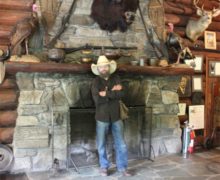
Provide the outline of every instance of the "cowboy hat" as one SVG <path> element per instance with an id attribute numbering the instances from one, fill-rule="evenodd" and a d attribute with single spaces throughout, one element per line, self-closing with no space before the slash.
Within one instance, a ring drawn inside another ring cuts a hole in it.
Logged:
<path id="1" fill-rule="evenodd" d="M 98 64 L 92 64 L 91 67 L 92 72 L 96 75 L 100 75 L 99 70 L 98 72 L 98 67 L 100 66 L 109 65 L 110 69 L 110 74 L 114 73 L 116 71 L 117 65 L 117 64 L 114 60 L 110 61 L 105 57 L 107 56 L 102 56 L 104 55 L 100 56 L 99 57 L 97 63 Z"/>

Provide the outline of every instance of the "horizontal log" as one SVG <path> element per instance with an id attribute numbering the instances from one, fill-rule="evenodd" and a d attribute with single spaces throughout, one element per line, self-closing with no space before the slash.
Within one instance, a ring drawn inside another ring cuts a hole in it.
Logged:
<path id="1" fill-rule="evenodd" d="M 201 49 L 197 48 L 198 49 L 193 48 L 191 49 L 193 53 L 197 55 L 201 55 L 205 57 L 216 59 L 216 58 L 219 59 L 219 57 L 220 51 L 212 50 L 205 49 Z M 203 70 L 206 71 L 206 69 Z"/>
<path id="2" fill-rule="evenodd" d="M 124 66 L 119 66 L 118 71 L 120 73 L 138 74 L 155 75 L 181 75 L 183 74 L 192 75 L 194 72 L 192 68 L 185 68 L 169 66 L 170 67 L 158 67 L 146 66 L 144 67 L 136 66 L 122 65 Z"/>
<path id="3" fill-rule="evenodd" d="M 12 143 L 13 140 L 14 128 L 0 128 L 0 143 L 4 144 L 8 144 Z"/>
<path id="4" fill-rule="evenodd" d="M 0 104 L 0 111 L 5 111 L 12 110 L 16 110 L 18 106 L 18 102 L 14 102 L 16 103 L 10 103 Z"/>
<path id="5" fill-rule="evenodd" d="M 4 30 L 0 30 L 0 38 L 9 38 L 12 33 L 10 31 Z"/>
<path id="6" fill-rule="evenodd" d="M 188 21 L 190 18 L 189 16 L 178 15 L 172 14 L 167 14 L 169 13 L 165 14 L 165 20 L 166 24 L 168 23 L 172 23 L 176 26 L 186 27 L 185 26 L 187 25 Z"/>
<path id="7" fill-rule="evenodd" d="M 186 46 L 190 48 L 198 48 L 196 47 L 204 49 L 205 47 L 204 42 L 200 40 L 198 40 L 194 43 L 188 39 L 183 38 L 184 44 Z"/>
<path id="8" fill-rule="evenodd" d="M 8 89 L 10 90 L 5 89 L 7 90 L 1 90 L 0 93 L 0 107 L 5 105 L 10 104 L 17 103 L 18 97 L 18 92 L 15 90 Z"/>
<path id="9" fill-rule="evenodd" d="M 16 120 L 18 115 L 17 111 L 0 111 L 0 127 L 9 127 L 9 126 L 11 127 L 15 127 L 16 123 Z"/>
<path id="10" fill-rule="evenodd" d="M 191 6 L 188 6 L 184 4 L 180 4 L 172 1 L 173 2 L 169 1 L 165 1 L 164 4 L 165 13 L 168 14 L 183 15 L 192 17 L 196 18 L 200 18 L 196 15 L 196 8 L 190 5 Z M 217 8 L 218 6 L 211 4 L 207 3 L 209 4 L 206 4 L 205 10 L 210 10 L 214 8 L 212 7 L 216 7 Z M 219 22 L 220 20 L 220 16 L 218 16 L 213 18 L 213 21 L 215 21 Z"/>
<path id="11" fill-rule="evenodd" d="M 190 19 L 192 19 L 196 20 L 197 18 L 186 16 L 181 15 L 169 14 L 165 14 L 165 20 L 166 24 L 171 23 L 175 24 L 173 25 L 175 26 L 182 27 L 186 27 L 187 24 Z M 209 25 L 209 26 L 207 30 L 214 31 L 220 31 L 220 22 L 214 21 Z"/>
<path id="12" fill-rule="evenodd" d="M 198 49 L 196 48 L 201 49 L 205 49 L 205 46 L 204 41 L 198 40 L 194 43 L 192 42 L 188 39 L 183 38 L 183 39 L 185 46 L 189 47 L 191 49 Z M 217 42 L 217 50 L 220 50 L 220 42 Z"/>
<path id="13" fill-rule="evenodd" d="M 169 1 L 165 1 L 164 4 L 165 13 L 171 14 L 184 15 L 182 14 L 187 15 L 191 15 L 196 13 L 195 7 L 194 9 L 192 6 L 187 6 L 183 4 L 181 4 L 174 2 Z"/>
<path id="14" fill-rule="evenodd" d="M 14 26 L 1 25 L 0 28 L 0 30 L 9 31 L 11 32 L 14 31 Z"/>
<path id="15" fill-rule="evenodd" d="M 7 26 L 14 25 L 18 22 L 22 20 L 23 19 L 27 18 L 31 18 L 32 17 L 32 13 L 31 12 L 15 11 L 6 11 L 0 10 L 0 24 L 3 25 Z"/>
<path id="16" fill-rule="evenodd" d="M 200 0 L 198 4 L 198 5 L 200 8 L 203 4 L 204 2 L 204 6 L 205 8 L 210 5 L 210 6 L 214 7 L 212 6 L 218 7 L 218 0 L 213 0 L 205 1 L 205 2 L 201 0 Z M 193 0 L 168 0 L 177 4 L 184 4 L 189 6 L 193 6 Z"/>
<path id="17" fill-rule="evenodd" d="M 186 38 L 186 34 L 185 30 L 187 30 L 183 27 L 175 27 L 174 30 L 174 32 L 178 34 L 180 37 L 185 38 Z"/>
<path id="18" fill-rule="evenodd" d="M 3 46 L 7 46 L 11 44 L 10 39 L 6 38 L 0 38 L 0 45 Z"/>
<path id="19" fill-rule="evenodd" d="M 18 72 L 46 72 L 55 73 L 53 72 L 62 73 L 75 73 L 80 74 L 91 73 L 91 70 L 90 65 L 86 64 L 72 64 L 52 63 L 25 63 L 7 62 L 6 65 L 6 72 L 10 74 L 14 74 Z M 163 67 L 143 66 L 144 67 L 139 66 L 123 65 L 118 65 L 118 70 L 116 71 L 123 73 L 143 74 L 160 75 L 168 75 L 189 74 L 193 74 L 193 72 L 192 68 L 169 67 Z"/>
<path id="20" fill-rule="evenodd" d="M 32 5 L 34 1 L 32 0 L 4 0 L 0 1 L 0 9 L 3 10 L 17 10 L 28 11 L 32 11 Z"/>
<path id="21" fill-rule="evenodd" d="M 6 78 L 0 86 L 0 90 L 7 89 L 16 89 L 17 87 L 16 80 L 11 78 L 7 78 L 6 76 Z"/>
<path id="22" fill-rule="evenodd" d="M 1 45 L 1 43 L 0 43 L 0 49 L 1 49 L 5 51 L 8 49 L 8 46 L 7 45 Z M 1 41 L 0 41 L 1 42 Z"/>
<path id="23" fill-rule="evenodd" d="M 180 37 L 184 38 L 188 38 L 186 37 L 185 28 L 183 27 L 175 27 L 174 32 L 175 30 L 175 34 L 176 32 Z M 216 40 L 220 42 L 220 32 L 216 32 Z M 199 38 L 199 40 L 204 40 L 204 32 L 203 35 L 202 34 Z"/>

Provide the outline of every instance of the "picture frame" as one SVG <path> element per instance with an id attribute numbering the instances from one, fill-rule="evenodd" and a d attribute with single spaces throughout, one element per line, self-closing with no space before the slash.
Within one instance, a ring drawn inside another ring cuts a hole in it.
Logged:
<path id="1" fill-rule="evenodd" d="M 205 109 L 204 105 L 190 105 L 189 108 L 189 125 L 195 129 L 204 129 L 205 125 Z"/>
<path id="2" fill-rule="evenodd" d="M 210 31 L 206 31 L 204 32 L 205 42 L 205 48 L 208 49 L 214 49 L 214 51 L 217 47 L 216 38 L 216 32 Z"/>
<path id="3" fill-rule="evenodd" d="M 209 70 L 208 68 L 209 72 L 209 76 L 220 77 L 220 61 L 209 61 Z"/>
<path id="4" fill-rule="evenodd" d="M 186 113 L 186 103 L 179 103 L 178 105 L 179 109 L 179 113 L 176 115 L 180 116 L 184 116 Z"/>
<path id="5" fill-rule="evenodd" d="M 203 92 L 203 80 L 202 76 L 192 76 L 192 92 Z"/>
<path id="6" fill-rule="evenodd" d="M 191 76 L 187 75 L 183 75 L 180 79 L 179 84 L 179 88 L 178 86 L 177 92 L 180 98 L 181 97 L 191 97 L 192 90 L 191 85 Z"/>
<path id="7" fill-rule="evenodd" d="M 194 69 L 195 72 L 203 72 L 203 68 L 204 56 L 202 55 L 195 55 L 195 58 L 193 59 L 189 59 L 183 60 L 186 62 L 184 63 L 190 66 L 190 67 Z"/>

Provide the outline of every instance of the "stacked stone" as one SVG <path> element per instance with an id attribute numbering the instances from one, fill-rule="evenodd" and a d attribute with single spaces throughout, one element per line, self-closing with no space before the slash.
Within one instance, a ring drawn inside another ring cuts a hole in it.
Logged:
<path id="1" fill-rule="evenodd" d="M 15 159 L 14 171 L 44 171 L 52 168 L 54 158 L 58 159 L 60 163 L 60 168 L 67 168 L 68 146 L 70 143 L 70 116 L 69 111 L 70 107 L 84 108 L 94 106 L 90 91 L 91 82 L 94 77 L 90 75 L 58 74 L 37 73 L 18 73 L 16 77 L 20 92 L 17 123 L 15 129 L 13 146 Z M 149 142 L 150 122 L 152 122 L 152 148 L 156 156 L 167 153 L 175 153 L 180 152 L 181 146 L 181 135 L 177 113 L 179 112 L 178 105 L 178 97 L 177 90 L 179 77 L 133 76 L 125 75 L 121 77 L 122 82 L 126 90 L 126 96 L 123 101 L 128 105 L 133 106 L 142 105 L 146 107 L 146 115 L 144 121 L 136 116 L 136 114 L 132 114 L 129 120 L 125 122 L 125 136 L 129 149 L 135 149 L 140 148 L 140 153 L 145 155 L 143 150 L 149 151 Z M 54 129 L 52 126 L 52 120 L 54 123 Z M 51 147 L 54 143 L 54 149 Z"/>
<path id="2" fill-rule="evenodd" d="M 95 46 L 119 46 L 134 47 L 138 47 L 137 55 L 141 55 L 145 54 L 143 49 L 150 49 L 146 47 L 146 43 L 147 39 L 144 28 L 143 24 L 140 17 L 139 11 L 137 9 L 137 16 L 127 32 L 123 33 L 119 31 L 116 31 L 112 33 L 107 32 L 100 29 L 97 23 L 96 24 L 90 16 L 91 12 L 91 7 L 93 0 L 85 0 L 81 1 L 77 1 L 75 9 L 71 17 L 67 28 L 58 41 L 64 43 L 66 47 L 78 47 L 83 46 L 88 43 Z M 68 14 L 71 4 L 74 0 L 63 0 L 57 17 L 54 25 L 52 29 L 49 33 L 51 38 L 55 36 L 62 24 L 63 17 L 64 17 Z M 140 3 L 143 12 L 144 18 L 147 24 L 152 24 L 148 17 L 148 10 L 149 0 L 141 0 Z M 158 17 L 156 21 L 161 21 L 160 24 L 163 24 L 163 30 L 164 28 L 164 19 Z M 154 24 L 156 29 L 157 24 Z M 161 7 L 163 5 L 160 3 Z M 161 34 L 158 35 L 161 36 Z"/>
<path id="3" fill-rule="evenodd" d="M 146 107 L 152 107 L 152 146 L 154 150 L 155 155 L 157 156 L 161 154 L 170 153 L 179 153 L 181 150 L 181 131 L 178 117 L 179 107 L 178 109 L 179 98 L 177 92 L 179 77 L 159 77 L 156 81 L 152 81 L 151 88 L 147 92 L 146 97 Z"/>
<path id="4" fill-rule="evenodd" d="M 127 123 L 126 120 L 126 128 L 125 135 L 128 146 L 133 147 L 139 147 L 140 156 L 145 156 L 150 157 L 157 156 L 168 153 L 179 153 L 181 150 L 181 132 L 180 125 L 178 117 L 179 107 L 178 109 L 179 98 L 177 92 L 178 85 L 180 80 L 178 76 L 174 77 L 168 76 L 162 77 L 148 76 L 143 77 L 138 77 L 127 79 L 128 85 L 126 85 L 126 97 L 124 101 L 129 105 L 133 106 L 138 105 L 145 104 L 145 117 L 136 115 L 137 116 L 131 116 Z M 151 148 L 150 145 L 150 136 L 151 138 Z M 133 134 L 135 130 L 136 134 Z"/>
<path id="5" fill-rule="evenodd" d="M 14 145 L 14 152 L 15 160 L 14 171 L 33 170 L 31 171 L 49 170 L 52 166 L 53 162 L 52 155 L 53 153 L 55 158 L 59 159 L 60 167 L 65 169 L 67 161 L 67 135 L 69 131 L 67 127 L 67 123 L 69 120 L 69 106 L 68 101 L 65 96 L 66 92 L 65 93 L 62 87 L 62 80 L 55 77 L 51 78 L 44 74 L 27 74 L 19 73 L 17 76 L 17 81 L 20 91 L 17 123 L 15 129 L 13 147 Z M 52 126 L 52 121 L 54 121 L 54 129 Z M 51 146 L 54 142 L 54 147 Z"/>

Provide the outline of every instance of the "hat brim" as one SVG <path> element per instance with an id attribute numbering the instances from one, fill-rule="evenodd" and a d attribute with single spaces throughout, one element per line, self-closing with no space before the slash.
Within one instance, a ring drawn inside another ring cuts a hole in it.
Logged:
<path id="1" fill-rule="evenodd" d="M 116 71 L 117 67 L 117 63 L 113 60 L 108 63 L 100 65 L 92 64 L 91 67 L 92 72 L 96 75 L 100 75 L 99 70 L 98 72 L 98 68 L 99 66 L 108 65 L 110 66 L 110 74 L 114 73 Z"/>

